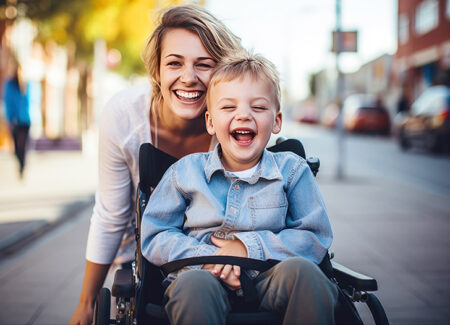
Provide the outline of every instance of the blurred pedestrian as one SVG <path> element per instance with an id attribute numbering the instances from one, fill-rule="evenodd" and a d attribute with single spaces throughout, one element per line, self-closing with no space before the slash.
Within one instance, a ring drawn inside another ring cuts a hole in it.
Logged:
<path id="1" fill-rule="evenodd" d="M 18 61 L 14 57 L 12 66 L 13 72 L 12 77 L 6 81 L 4 92 L 4 99 L 6 112 L 6 116 L 11 132 L 14 144 L 15 155 L 19 164 L 19 175 L 22 179 L 25 166 L 26 147 L 28 141 L 30 125 L 31 124 L 29 111 L 30 101 L 30 84 L 25 80 L 22 68 Z"/>
<path id="2" fill-rule="evenodd" d="M 397 103 L 397 113 L 405 113 L 409 111 L 409 101 L 405 91 L 404 89 L 401 94 Z"/>

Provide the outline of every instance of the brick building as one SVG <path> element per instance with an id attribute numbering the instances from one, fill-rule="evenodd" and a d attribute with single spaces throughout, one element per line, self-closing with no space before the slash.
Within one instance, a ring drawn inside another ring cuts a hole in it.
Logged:
<path id="1" fill-rule="evenodd" d="M 395 56 L 395 73 L 398 84 L 404 91 L 407 97 L 412 101 L 425 89 L 434 84 L 449 84 L 450 80 L 450 0 L 398 0 L 398 45 L 397 52 Z"/>

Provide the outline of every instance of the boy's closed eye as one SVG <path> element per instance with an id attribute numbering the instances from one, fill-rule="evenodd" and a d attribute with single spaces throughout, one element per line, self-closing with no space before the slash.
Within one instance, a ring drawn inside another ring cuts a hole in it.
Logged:
<path id="1" fill-rule="evenodd" d="M 256 106 L 251 106 L 254 108 L 252 109 L 259 110 L 267 110 L 268 108 L 264 106 L 258 106 L 260 105 Z"/>
<path id="2" fill-rule="evenodd" d="M 234 105 L 227 105 L 220 108 L 223 110 L 227 110 L 234 109 L 237 107 Z"/>

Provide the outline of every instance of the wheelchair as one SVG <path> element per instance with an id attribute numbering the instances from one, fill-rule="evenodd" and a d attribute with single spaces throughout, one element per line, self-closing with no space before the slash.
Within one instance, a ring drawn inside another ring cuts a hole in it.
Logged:
<path id="1" fill-rule="evenodd" d="M 131 269 L 120 269 L 116 271 L 111 291 L 107 288 L 102 288 L 97 297 L 94 314 L 94 324 L 103 325 L 112 324 L 129 325 L 150 323 L 155 324 L 165 324 L 169 323 L 164 307 L 164 289 L 162 282 L 167 274 L 189 265 L 210 264 L 225 264 L 240 265 L 242 269 L 251 269 L 263 272 L 275 265 L 277 261 L 263 261 L 245 258 L 226 256 L 207 256 L 188 258 L 168 263 L 160 267 L 153 265 L 142 256 L 140 248 L 140 231 L 142 215 L 152 192 L 168 167 L 174 163 L 177 159 L 154 147 L 149 142 L 140 146 L 139 161 L 139 175 L 140 179 L 137 198 L 136 257 Z M 377 290 L 377 281 L 371 277 L 355 272 L 332 260 L 333 254 L 328 252 L 319 266 L 328 278 L 337 284 L 339 292 L 338 305 L 335 311 L 336 324 L 363 324 L 355 305 L 357 303 L 365 303 L 368 307 L 376 325 L 385 325 L 389 324 L 387 317 L 382 305 L 376 296 L 372 292 Z M 280 324 L 282 320 L 281 316 L 274 313 L 257 309 L 256 292 L 250 279 L 242 271 L 240 279 L 244 295 L 232 301 L 232 312 L 228 315 L 227 324 Z M 300 140 L 279 138 L 274 146 L 268 148 L 271 152 L 290 151 L 304 158 L 307 156 Z M 315 177 L 319 169 L 320 163 L 318 158 L 311 157 L 306 160 Z M 116 298 L 116 318 L 110 320 L 111 294 Z"/>

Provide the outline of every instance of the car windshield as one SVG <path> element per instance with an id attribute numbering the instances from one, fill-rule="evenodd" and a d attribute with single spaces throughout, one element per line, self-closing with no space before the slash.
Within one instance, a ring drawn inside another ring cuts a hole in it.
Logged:
<path id="1" fill-rule="evenodd" d="M 430 115 L 438 114 L 444 109 L 448 109 L 450 102 L 450 88 L 443 86 L 435 86 L 429 88 L 422 93 L 412 105 L 412 113 L 415 115 L 425 114 Z"/>

